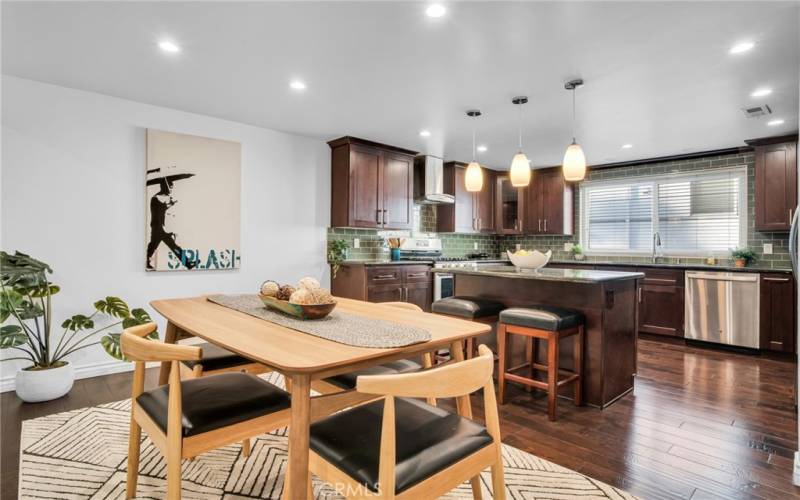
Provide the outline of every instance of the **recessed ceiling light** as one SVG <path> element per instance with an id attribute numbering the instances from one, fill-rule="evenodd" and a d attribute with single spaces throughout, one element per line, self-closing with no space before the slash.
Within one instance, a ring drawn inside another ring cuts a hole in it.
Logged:
<path id="1" fill-rule="evenodd" d="M 181 49 L 178 45 L 171 41 L 167 40 L 163 40 L 158 43 L 160 49 L 166 52 L 177 53 L 181 51 Z"/>
<path id="2" fill-rule="evenodd" d="M 749 42 L 742 42 L 735 45 L 729 50 L 729 54 L 737 54 L 749 51 L 754 47 L 755 43 L 747 41 Z"/>
<path id="3" fill-rule="evenodd" d="M 444 16 L 446 13 L 446 9 L 442 4 L 434 3 L 429 6 L 426 10 L 426 14 L 428 17 L 437 18 Z"/>
<path id="4" fill-rule="evenodd" d="M 751 97 L 763 97 L 768 95 L 772 93 L 772 89 L 770 88 L 760 88 L 758 89 L 757 89 L 751 93 Z"/>
<path id="5" fill-rule="evenodd" d="M 622 149 L 630 149 L 634 146 L 631 144 L 624 144 L 620 147 L 622 147 Z"/>
<path id="6" fill-rule="evenodd" d="M 306 89 L 306 85 L 303 81 L 299 80 L 294 80 L 290 82 L 290 88 L 294 89 L 295 90 L 304 90 Z"/>
<path id="7" fill-rule="evenodd" d="M 423 130 L 418 134 L 422 137 L 429 137 L 431 136 L 431 132 L 427 130 Z"/>
<path id="8" fill-rule="evenodd" d="M 784 121 L 783 119 L 774 119 L 776 120 L 772 120 L 767 123 L 768 126 L 776 126 L 781 125 L 785 122 Z"/>
<path id="9" fill-rule="evenodd" d="M 476 148 L 478 152 L 486 152 L 488 148 L 484 145 L 480 145 Z"/>

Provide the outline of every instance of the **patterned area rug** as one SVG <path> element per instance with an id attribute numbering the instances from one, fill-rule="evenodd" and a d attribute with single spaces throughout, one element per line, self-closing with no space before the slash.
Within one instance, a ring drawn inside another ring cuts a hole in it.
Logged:
<path id="1" fill-rule="evenodd" d="M 22 422 L 19 499 L 45 498 L 94 499 L 125 498 L 125 490 L 130 400 L 125 400 L 98 406 L 65 412 Z M 282 429 L 253 439 L 251 456 L 245 459 L 238 444 L 211 451 L 183 464 L 183 499 L 279 499 L 282 493 L 287 451 L 287 429 Z M 507 499 L 606 499 L 635 499 L 632 495 L 601 482 L 509 446 L 503 446 Z M 138 498 L 164 498 L 166 493 L 166 464 L 160 453 L 146 437 L 142 445 Z M 313 477 L 314 498 L 323 499 L 339 498 L 329 486 Z M 466 483 L 444 497 L 451 499 L 472 499 L 470 485 Z M 491 498 L 491 478 L 488 469 L 482 474 L 483 498 Z M 264 376 L 277 385 L 283 385 L 279 374 Z"/>

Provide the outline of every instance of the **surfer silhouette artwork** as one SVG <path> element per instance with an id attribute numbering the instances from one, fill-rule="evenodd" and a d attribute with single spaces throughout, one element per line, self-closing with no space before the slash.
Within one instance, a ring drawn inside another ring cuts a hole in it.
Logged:
<path id="1" fill-rule="evenodd" d="M 175 181 L 192 178 L 195 174 L 190 173 L 183 174 L 163 175 L 147 181 L 147 185 L 160 185 L 160 190 L 150 198 L 149 208 L 150 212 L 150 237 L 147 248 L 146 270 L 155 270 L 156 268 L 152 260 L 160 244 L 165 244 L 173 253 L 178 260 L 188 269 L 193 269 L 197 264 L 195 259 L 189 257 L 176 241 L 176 233 L 166 231 L 166 223 L 169 209 L 178 202 L 173 196 L 173 187 Z M 161 168 L 148 170 L 148 175 L 161 173 Z"/>

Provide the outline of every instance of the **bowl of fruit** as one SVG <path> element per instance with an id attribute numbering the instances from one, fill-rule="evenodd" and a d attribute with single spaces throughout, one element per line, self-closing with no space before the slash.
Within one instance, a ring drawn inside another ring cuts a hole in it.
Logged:
<path id="1" fill-rule="evenodd" d="M 548 250 L 545 254 L 535 250 L 530 251 L 521 249 L 515 252 L 507 251 L 508 256 L 514 266 L 521 269 L 530 269 L 535 270 L 545 266 L 549 261 L 552 255 L 552 251 Z"/>
<path id="2" fill-rule="evenodd" d="M 329 290 L 322 288 L 317 280 L 309 276 L 300 280 L 296 287 L 288 284 L 281 285 L 274 281 L 268 280 L 261 285 L 259 296 L 266 307 L 297 318 L 307 320 L 321 319 L 329 315 L 337 305 Z"/>

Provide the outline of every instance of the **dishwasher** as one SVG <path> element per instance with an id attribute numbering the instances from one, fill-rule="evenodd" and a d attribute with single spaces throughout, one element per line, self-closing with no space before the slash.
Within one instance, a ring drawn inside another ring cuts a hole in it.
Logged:
<path id="1" fill-rule="evenodd" d="M 759 275 L 755 273 L 727 272 L 693 272 L 686 272 L 685 301 L 685 338 L 744 347 L 759 348 Z"/>

